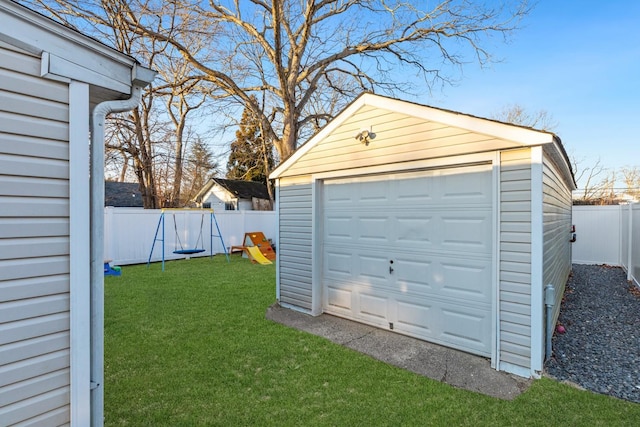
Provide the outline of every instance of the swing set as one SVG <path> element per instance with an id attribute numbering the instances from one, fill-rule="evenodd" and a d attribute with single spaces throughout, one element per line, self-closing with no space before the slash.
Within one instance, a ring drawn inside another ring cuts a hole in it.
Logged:
<path id="1" fill-rule="evenodd" d="M 150 252 L 147 264 L 149 268 L 156 242 L 161 242 L 162 254 L 162 271 L 165 271 L 165 244 L 166 240 L 165 229 L 165 221 L 166 213 L 170 212 L 173 220 L 175 241 L 173 253 L 179 255 L 184 255 L 187 260 L 191 255 L 198 254 L 206 251 L 204 244 L 203 233 L 205 214 L 209 214 L 210 257 L 213 257 L 213 238 L 218 236 L 228 262 L 230 262 L 229 255 L 223 240 L 217 220 L 212 209 L 207 209 L 197 210 L 201 212 L 199 234 L 195 243 L 193 246 L 185 246 L 188 242 L 188 226 L 189 224 L 188 215 L 184 215 L 183 226 L 183 231 L 184 245 L 178 229 L 178 222 L 176 218 L 176 213 L 194 212 L 194 209 L 162 209 L 161 214 L 156 229 L 153 243 Z M 214 224 L 218 234 L 214 234 Z"/>

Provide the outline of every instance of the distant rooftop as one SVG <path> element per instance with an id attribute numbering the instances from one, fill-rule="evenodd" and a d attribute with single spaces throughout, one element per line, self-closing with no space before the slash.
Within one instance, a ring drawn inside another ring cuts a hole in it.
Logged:
<path id="1" fill-rule="evenodd" d="M 140 192 L 138 183 L 119 182 L 107 181 L 105 183 L 105 206 L 122 207 L 143 207 L 143 200 Z"/>

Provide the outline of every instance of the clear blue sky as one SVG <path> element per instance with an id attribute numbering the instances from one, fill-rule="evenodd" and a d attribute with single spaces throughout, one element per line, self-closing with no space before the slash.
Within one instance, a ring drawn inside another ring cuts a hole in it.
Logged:
<path id="1" fill-rule="evenodd" d="M 626 166 L 640 166 L 640 1 L 628 0 L 599 1 L 541 0 L 530 15 L 522 23 L 523 28 L 514 33 L 509 44 L 495 44 L 490 51 L 503 61 L 483 70 L 471 63 L 462 70 L 464 74 L 457 86 L 434 90 L 431 98 L 418 101 L 431 105 L 486 117 L 511 104 L 518 104 L 532 112 L 547 110 L 558 124 L 556 130 L 569 154 L 583 160 L 583 165 L 592 165 L 599 158 L 606 167 L 616 169 Z"/>

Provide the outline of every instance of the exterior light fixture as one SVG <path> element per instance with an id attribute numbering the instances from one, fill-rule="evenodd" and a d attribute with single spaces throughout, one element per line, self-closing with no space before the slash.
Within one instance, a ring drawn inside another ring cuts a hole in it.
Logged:
<path id="1" fill-rule="evenodd" d="M 377 134 L 373 133 L 370 129 L 362 129 L 355 137 L 355 139 L 359 141 L 366 146 L 368 146 L 371 140 L 375 139 L 376 135 Z"/>

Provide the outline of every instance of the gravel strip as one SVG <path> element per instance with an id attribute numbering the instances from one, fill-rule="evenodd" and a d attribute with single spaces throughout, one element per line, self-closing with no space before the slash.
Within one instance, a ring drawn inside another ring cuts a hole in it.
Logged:
<path id="1" fill-rule="evenodd" d="M 553 339 L 553 357 L 546 363 L 546 373 L 559 380 L 574 383 L 585 389 L 627 400 L 640 403 L 640 290 L 626 281 L 626 274 L 621 268 L 601 265 L 573 265 L 573 273 L 566 288 L 557 325 L 565 326 L 566 332 L 562 334 L 556 329 Z"/>

